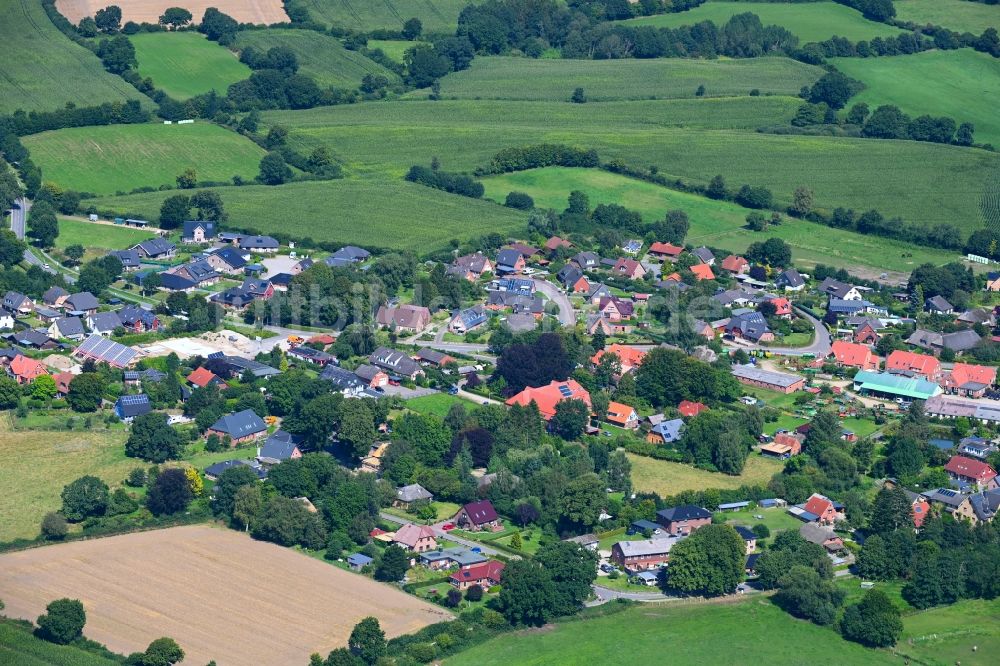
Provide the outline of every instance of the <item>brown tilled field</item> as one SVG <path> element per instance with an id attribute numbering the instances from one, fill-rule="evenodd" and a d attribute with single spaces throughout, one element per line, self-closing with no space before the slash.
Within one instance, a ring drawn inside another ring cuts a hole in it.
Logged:
<path id="1" fill-rule="evenodd" d="M 280 0 L 186 0 L 182 2 L 175 0 L 119 0 L 110 4 L 107 0 L 57 0 L 56 5 L 59 12 L 76 25 L 85 16 L 94 16 L 95 12 L 111 4 L 117 4 L 122 10 L 122 22 L 133 21 L 137 23 L 156 23 L 166 8 L 181 6 L 191 12 L 197 24 L 207 7 L 215 7 L 242 23 L 269 24 L 289 21 Z"/>
<path id="2" fill-rule="evenodd" d="M 49 601 L 63 597 L 81 599 L 88 615 L 84 635 L 122 654 L 140 650 L 160 636 L 174 637 L 186 652 L 185 663 L 202 664 L 214 659 L 221 665 L 306 665 L 313 651 L 324 655 L 331 649 L 344 646 L 355 623 L 365 616 L 375 615 L 390 638 L 451 617 L 448 613 L 405 593 L 280 546 L 256 541 L 239 532 L 206 526 L 189 526 L 37 548 L 0 556 L 0 593 L 8 616 L 35 620 Z"/>

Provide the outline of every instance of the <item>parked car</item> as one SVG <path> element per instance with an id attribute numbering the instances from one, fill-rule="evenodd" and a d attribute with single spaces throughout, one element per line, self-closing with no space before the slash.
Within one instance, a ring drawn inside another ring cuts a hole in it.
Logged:
<path id="1" fill-rule="evenodd" d="M 452 523 L 445 523 L 442 527 L 441 529 L 445 531 L 449 531 L 455 529 L 456 526 Z"/>

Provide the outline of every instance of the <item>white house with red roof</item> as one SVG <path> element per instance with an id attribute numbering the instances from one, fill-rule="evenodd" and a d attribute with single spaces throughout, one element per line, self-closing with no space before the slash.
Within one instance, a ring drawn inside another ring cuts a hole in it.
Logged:
<path id="1" fill-rule="evenodd" d="M 982 397 L 988 389 L 996 383 L 997 368 L 992 367 L 955 362 L 951 371 L 943 375 L 940 382 L 941 387 L 948 392 L 973 398 Z"/>
<path id="2" fill-rule="evenodd" d="M 885 368 L 887 372 L 922 377 L 932 382 L 940 372 L 940 362 L 933 356 L 895 349 L 887 358 Z"/>
<path id="3" fill-rule="evenodd" d="M 840 340 L 832 342 L 830 355 L 834 357 L 837 364 L 841 366 L 854 367 L 864 370 L 870 370 L 877 371 L 879 367 L 879 357 L 873 354 L 872 350 L 867 346 Z"/>
<path id="4" fill-rule="evenodd" d="M 583 401 L 590 408 L 592 404 L 589 392 L 573 379 L 562 381 L 555 380 L 543 387 L 527 387 L 507 400 L 506 404 L 510 406 L 517 404 L 525 406 L 535 402 L 543 418 L 548 422 L 555 414 L 556 406 L 560 401 L 575 399 Z"/>
<path id="5" fill-rule="evenodd" d="M 397 529 L 393 538 L 394 543 L 414 552 L 420 553 L 436 549 L 437 545 L 434 532 L 432 528 L 428 526 L 409 523 Z"/>
<path id="6" fill-rule="evenodd" d="M 449 580 L 452 585 L 460 590 L 464 590 L 474 585 L 478 585 L 485 589 L 495 586 L 500 583 L 501 575 L 505 567 L 504 563 L 494 560 L 489 561 L 463 568 L 451 574 Z"/>
<path id="7" fill-rule="evenodd" d="M 793 506 L 788 511 L 805 522 L 812 522 L 827 525 L 831 525 L 840 520 L 844 520 L 843 506 L 827 497 L 814 492 L 804 504 Z"/>
<path id="8" fill-rule="evenodd" d="M 944 467 L 945 471 L 953 478 L 964 483 L 975 484 L 980 488 L 990 490 L 998 487 L 997 472 L 986 462 L 954 454 Z"/>

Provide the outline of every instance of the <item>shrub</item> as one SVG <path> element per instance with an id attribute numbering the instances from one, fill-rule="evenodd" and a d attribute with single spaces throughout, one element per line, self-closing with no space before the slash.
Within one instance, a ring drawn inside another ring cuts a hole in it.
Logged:
<path id="1" fill-rule="evenodd" d="M 46 613 L 37 618 L 38 633 L 42 638 L 58 644 L 68 644 L 82 635 L 82 631 L 86 621 L 86 615 L 82 604 L 79 600 L 65 598 L 52 601 L 46 608 Z"/>
<path id="2" fill-rule="evenodd" d="M 525 193 L 513 191 L 507 195 L 504 205 L 507 207 L 522 210 L 531 210 L 534 206 L 534 202 L 532 197 Z"/>
<path id="3" fill-rule="evenodd" d="M 484 594 L 484 590 L 480 585 L 476 584 L 469 587 L 466 591 L 465 596 L 468 601 L 474 602 L 478 602 L 483 598 Z"/>
<path id="4" fill-rule="evenodd" d="M 56 512 L 49 512 L 44 517 L 41 524 L 40 530 L 43 537 L 50 540 L 59 540 L 64 538 L 68 532 L 68 525 L 64 516 Z"/>

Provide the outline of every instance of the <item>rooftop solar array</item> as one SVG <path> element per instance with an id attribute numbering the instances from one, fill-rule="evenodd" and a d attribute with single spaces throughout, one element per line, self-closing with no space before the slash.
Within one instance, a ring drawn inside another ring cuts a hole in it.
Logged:
<path id="1" fill-rule="evenodd" d="M 100 362 L 105 362 L 112 366 L 122 368 L 127 366 L 136 359 L 138 352 L 132 348 L 95 334 L 90 336 L 79 345 L 74 352 L 78 355 L 88 357 Z"/>

